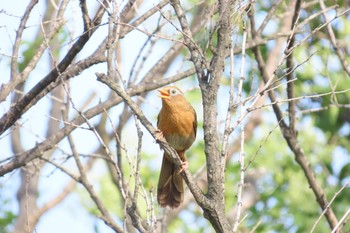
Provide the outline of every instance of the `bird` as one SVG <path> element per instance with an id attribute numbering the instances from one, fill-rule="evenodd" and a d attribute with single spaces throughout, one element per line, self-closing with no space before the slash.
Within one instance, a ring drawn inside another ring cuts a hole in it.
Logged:
<path id="1" fill-rule="evenodd" d="M 197 118 L 196 111 L 186 99 L 182 91 L 178 88 L 174 86 L 166 86 L 159 90 L 162 103 L 162 107 L 159 113 L 157 124 L 159 137 L 164 137 L 168 144 L 175 149 L 182 161 L 181 167 L 177 167 L 172 161 L 169 155 L 165 151 L 164 153 L 158 182 L 157 193 L 157 198 L 158 204 L 162 207 L 168 206 L 173 209 L 178 207 L 183 202 L 184 194 L 183 180 L 181 174 L 184 170 L 188 168 L 188 164 L 185 156 L 185 152 L 193 143 L 195 141 L 197 128 Z"/>

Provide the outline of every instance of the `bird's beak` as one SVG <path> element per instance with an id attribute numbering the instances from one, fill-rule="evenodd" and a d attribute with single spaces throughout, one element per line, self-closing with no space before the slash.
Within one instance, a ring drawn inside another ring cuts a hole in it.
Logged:
<path id="1" fill-rule="evenodd" d="M 163 99 L 168 99 L 170 95 L 169 95 L 168 91 L 161 89 L 157 91 L 161 92 L 160 93 L 159 97 Z"/>

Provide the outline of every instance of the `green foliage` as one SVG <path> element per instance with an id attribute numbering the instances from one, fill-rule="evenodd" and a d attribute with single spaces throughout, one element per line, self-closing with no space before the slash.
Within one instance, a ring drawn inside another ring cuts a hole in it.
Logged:
<path id="1" fill-rule="evenodd" d="M 27 45 L 27 47 L 22 53 L 22 59 L 19 63 L 18 61 L 18 66 L 19 72 L 22 72 L 31 60 L 36 53 L 40 45 L 42 44 L 43 39 L 41 36 L 32 41 L 22 41 L 22 45 Z M 59 47 L 66 42 L 69 36 L 69 32 L 65 29 L 61 29 L 58 34 L 57 33 L 50 44 L 54 44 L 54 46 L 50 51 L 51 53 L 54 57 L 59 58 L 60 53 L 61 49 L 56 49 L 54 48 Z"/>
<path id="2" fill-rule="evenodd" d="M 42 42 L 42 38 L 37 38 L 33 41 L 22 41 L 22 42 L 23 45 L 27 45 L 27 49 L 23 51 L 22 56 L 23 57 L 21 61 L 19 63 L 18 61 L 18 66 L 19 72 L 22 72 L 24 69 L 28 64 L 35 54 L 39 46 Z"/>
<path id="3" fill-rule="evenodd" d="M 13 223 L 16 217 L 16 216 L 13 212 L 5 210 L 3 210 L 0 215 L 0 233 L 7 233 L 8 231 L 9 226 Z"/>
<path id="4" fill-rule="evenodd" d="M 1 193 L 3 190 L 3 184 L 0 183 L 0 226 L 0 233 L 6 233 L 10 231 L 10 228 L 11 226 L 14 222 L 17 216 L 11 209 L 9 206 L 10 206 L 12 200 L 8 199 L 7 197 L 3 197 L 1 194 Z"/>

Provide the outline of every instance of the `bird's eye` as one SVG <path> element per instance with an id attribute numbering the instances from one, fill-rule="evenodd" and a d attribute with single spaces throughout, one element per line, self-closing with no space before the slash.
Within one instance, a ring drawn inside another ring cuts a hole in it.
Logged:
<path id="1" fill-rule="evenodd" d="M 170 90 L 170 95 L 173 96 L 177 95 L 179 93 L 177 89 L 173 88 L 171 89 Z"/>

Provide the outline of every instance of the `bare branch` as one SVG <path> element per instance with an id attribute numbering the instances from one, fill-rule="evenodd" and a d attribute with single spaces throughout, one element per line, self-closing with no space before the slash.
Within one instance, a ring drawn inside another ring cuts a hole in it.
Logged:
<path id="1" fill-rule="evenodd" d="M 344 70 L 348 75 L 349 78 L 350 76 L 350 67 L 346 59 L 346 56 L 343 51 L 339 48 L 338 43 L 331 25 L 328 16 L 325 12 L 323 12 L 323 16 L 327 25 L 326 27 L 328 32 L 328 35 L 332 44 L 333 47 L 337 55 Z M 323 0 L 319 0 L 320 5 L 322 10 L 324 11 L 326 8 L 325 4 Z"/>
<path id="2" fill-rule="evenodd" d="M 151 16 L 164 7 L 171 1 L 169 0 L 162 0 L 161 2 L 152 8 L 140 17 L 130 24 L 130 27 L 126 27 L 121 30 L 121 37 L 127 34 L 139 25 L 143 23 L 145 21 Z M 125 22 L 121 20 L 121 23 L 128 23 L 126 22 Z"/>
<path id="3" fill-rule="evenodd" d="M 17 62 L 19 54 L 18 54 L 20 46 L 20 43 L 22 39 L 22 35 L 31 12 L 35 6 L 38 2 L 38 0 L 31 0 L 26 9 L 24 14 L 22 18 L 16 33 L 16 38 L 13 46 L 11 60 L 11 78 L 10 82 L 1 86 L 0 93 L 0 102 L 4 101 L 8 95 L 14 88 L 14 87 L 21 82 L 18 72 L 18 62 Z"/>
<path id="4" fill-rule="evenodd" d="M 89 32 L 90 32 L 91 26 L 92 26 L 90 17 L 89 16 L 87 7 L 86 2 L 86 0 L 80 0 L 80 6 L 83 17 L 84 31 Z"/>
<path id="5" fill-rule="evenodd" d="M 237 207 L 236 216 L 233 227 L 233 232 L 237 232 L 240 221 L 242 206 L 242 200 L 243 190 L 245 179 L 245 152 L 244 148 L 245 138 L 245 130 L 243 122 L 241 125 L 240 146 L 239 164 L 240 166 L 240 177 L 238 186 L 237 201 Z M 245 102 L 241 101 L 242 96 L 243 84 L 245 79 L 244 75 L 246 58 L 245 57 L 246 54 L 245 49 L 246 40 L 247 34 L 244 21 L 242 21 L 243 27 L 242 53 L 242 61 L 240 69 L 241 69 L 240 77 L 238 87 L 238 94 L 237 103 L 238 101 L 240 108 L 239 106 L 240 117 L 242 117 L 244 113 L 244 103 Z"/>
<path id="6" fill-rule="evenodd" d="M 265 18 L 256 32 L 257 37 L 258 36 L 261 36 L 261 34 L 265 28 L 267 24 L 271 19 L 274 15 L 275 12 L 277 8 L 280 4 L 283 1 L 281 0 L 277 0 L 273 5 Z"/>
<path id="7" fill-rule="evenodd" d="M 291 50 L 295 43 L 295 31 L 300 14 L 301 2 L 300 0 L 297 0 L 295 4 L 294 14 L 293 15 L 291 29 L 292 33 L 288 40 L 287 39 L 287 44 L 288 44 L 285 52 L 287 55 L 287 51 L 291 51 L 287 56 L 286 60 L 287 68 L 288 70 L 292 70 L 294 67 L 293 54 L 293 50 Z M 296 134 L 295 125 L 295 102 L 292 100 L 288 102 L 289 124 L 289 129 L 291 133 Z M 291 82 L 294 78 L 293 72 L 289 72 L 287 75 L 287 93 L 288 99 L 290 99 L 294 97 L 294 82 Z"/>
<path id="8" fill-rule="evenodd" d="M 348 179 L 345 183 L 334 195 L 328 204 L 327 208 L 324 209 L 322 213 L 316 221 L 313 226 L 310 232 L 311 233 L 313 233 L 315 230 L 322 217 L 324 216 L 327 210 L 332 204 L 339 195 L 344 189 L 350 185 L 350 179 Z M 348 214 L 350 214 L 350 208 L 344 215 L 343 217 L 338 223 L 332 231 L 332 233 L 333 233 L 337 232 L 340 228 L 340 226 L 345 219 Z"/>
<path id="9" fill-rule="evenodd" d="M 199 79 L 201 79 L 205 77 L 204 71 L 204 67 L 206 67 L 206 63 L 207 63 L 203 55 L 203 53 L 195 42 L 194 42 L 190 28 L 184 12 L 180 4 L 180 0 L 172 0 L 171 3 L 174 9 L 180 23 L 182 30 L 181 32 L 184 36 L 184 42 L 185 44 L 188 48 L 191 54 L 191 59 L 194 64 L 198 78 Z"/>

